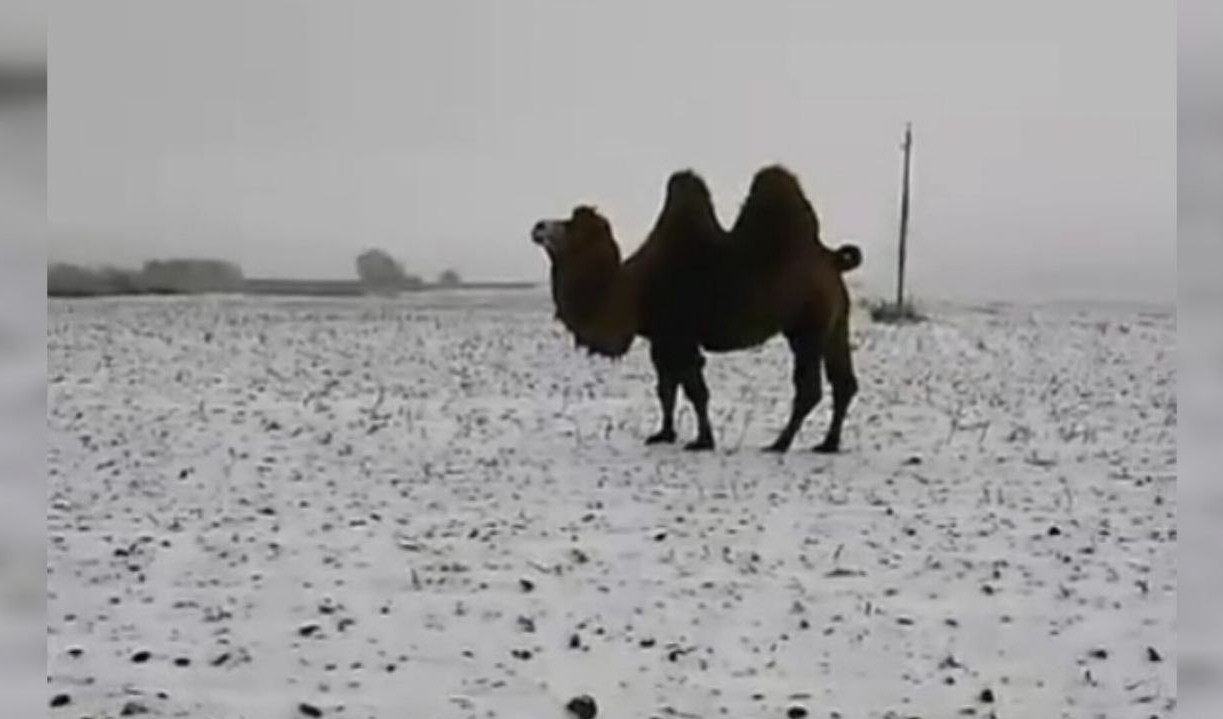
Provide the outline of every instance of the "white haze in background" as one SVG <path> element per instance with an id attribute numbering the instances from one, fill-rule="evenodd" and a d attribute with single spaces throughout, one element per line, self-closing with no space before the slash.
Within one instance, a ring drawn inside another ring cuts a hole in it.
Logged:
<path id="1" fill-rule="evenodd" d="M 917 3 L 609 3 L 598 6 L 537 0 L 513 3 L 259 2 L 172 3 L 118 0 L 55 3 L 50 164 L 54 259 L 136 263 L 153 256 L 213 255 L 240 262 L 248 275 L 351 276 L 353 259 L 365 246 L 385 247 L 411 271 L 431 275 L 450 265 L 472 278 L 545 278 L 545 261 L 525 237 L 535 219 L 593 201 L 611 217 L 623 246 L 636 247 L 657 213 L 666 174 L 684 165 L 699 169 L 712 185 L 723 220 L 730 222 L 755 168 L 777 160 L 794 167 L 815 199 L 830 241 L 856 240 L 868 254 L 860 279 L 878 290 L 890 286 L 894 256 L 901 131 L 907 119 L 916 124 L 911 286 L 925 297 L 1172 299 L 1176 274 L 1176 16 L 1172 1 L 986 3 L 950 0 Z"/>

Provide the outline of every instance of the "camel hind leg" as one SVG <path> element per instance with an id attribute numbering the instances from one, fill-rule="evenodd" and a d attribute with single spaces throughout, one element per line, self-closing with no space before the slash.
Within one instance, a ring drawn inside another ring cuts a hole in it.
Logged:
<path id="1" fill-rule="evenodd" d="M 713 450 L 715 444 L 710 420 L 708 414 L 708 408 L 710 393 L 703 375 L 704 359 L 695 348 L 689 355 L 679 378 L 685 395 L 693 407 L 698 422 L 698 433 L 696 438 L 685 446 L 686 451 Z"/>
<path id="2" fill-rule="evenodd" d="M 773 444 L 767 447 L 765 451 L 784 452 L 789 449 L 796 435 L 807 417 L 820 401 L 822 392 L 820 372 L 821 364 L 821 348 L 820 333 L 811 327 L 785 332 L 794 358 L 794 364 L 792 378 L 795 392 L 792 404 L 789 420 Z"/>
<path id="3" fill-rule="evenodd" d="M 852 361 L 848 319 L 847 314 L 837 322 L 829 338 L 825 360 L 826 369 L 832 389 L 833 403 L 833 414 L 825 439 L 813 449 L 822 453 L 837 453 L 840 449 L 842 428 L 850 405 L 859 388 Z"/>

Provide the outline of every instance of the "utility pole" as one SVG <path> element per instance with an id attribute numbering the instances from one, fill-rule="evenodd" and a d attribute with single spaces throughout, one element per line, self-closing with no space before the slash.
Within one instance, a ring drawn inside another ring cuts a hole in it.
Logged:
<path id="1" fill-rule="evenodd" d="M 912 143 L 912 134 L 911 123 L 907 123 L 902 148 L 904 153 L 900 223 L 899 230 L 899 242 L 896 311 L 903 312 L 904 304 L 904 277 L 907 246 L 907 236 L 909 209 L 909 198 L 910 170 Z"/>

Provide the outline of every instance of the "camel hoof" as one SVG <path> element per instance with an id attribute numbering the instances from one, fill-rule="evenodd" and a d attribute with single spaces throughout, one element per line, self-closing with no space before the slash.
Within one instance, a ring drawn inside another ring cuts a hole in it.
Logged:
<path id="1" fill-rule="evenodd" d="M 812 451 L 822 454 L 836 454 L 840 452 L 839 444 L 832 444 L 825 442 L 814 447 Z"/>
<path id="2" fill-rule="evenodd" d="M 684 449 L 687 451 L 706 451 L 714 449 L 714 443 L 712 439 L 704 438 L 705 439 L 699 438 L 685 445 Z"/>
<path id="3" fill-rule="evenodd" d="M 766 453 L 781 454 L 787 452 L 790 447 L 776 442 L 761 449 Z"/>
<path id="4" fill-rule="evenodd" d="M 646 445 L 667 444 L 674 443 L 677 438 L 675 431 L 666 431 L 664 430 L 648 437 L 645 441 Z"/>

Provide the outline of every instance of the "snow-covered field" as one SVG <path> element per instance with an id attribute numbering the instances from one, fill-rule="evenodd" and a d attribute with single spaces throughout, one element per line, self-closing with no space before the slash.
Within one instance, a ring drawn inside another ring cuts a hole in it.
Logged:
<path id="1" fill-rule="evenodd" d="M 789 357 L 780 339 L 757 351 L 712 357 L 708 373 L 720 450 L 707 456 L 641 444 L 658 419 L 644 343 L 617 364 L 577 353 L 537 294 L 483 295 L 380 300 L 149 299 L 50 304 L 48 312 L 48 674 L 53 716 L 323 717 L 563 717 L 570 698 L 588 693 L 607 719 L 661 717 L 837 717 L 1171 717 L 1176 703 L 1175 310 L 1049 307 L 937 307 L 933 323 L 900 329 L 858 321 L 855 331 L 862 392 L 851 411 L 842 456 L 805 452 L 823 434 L 829 407 L 826 398 L 789 456 L 763 455 L 789 408 Z M 685 407 L 680 427 L 690 437 L 693 420 Z"/>

